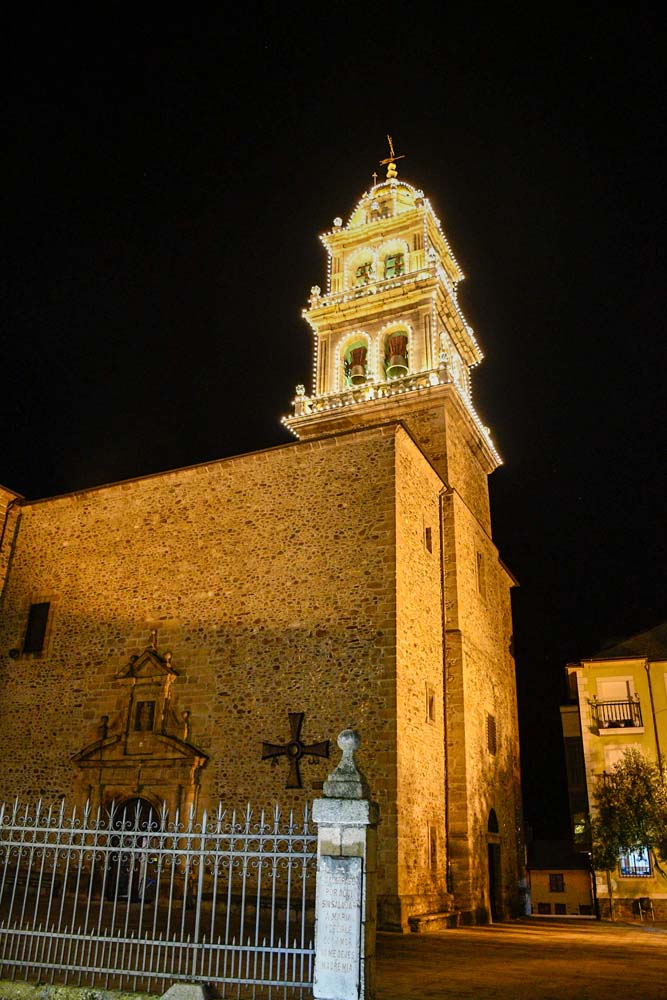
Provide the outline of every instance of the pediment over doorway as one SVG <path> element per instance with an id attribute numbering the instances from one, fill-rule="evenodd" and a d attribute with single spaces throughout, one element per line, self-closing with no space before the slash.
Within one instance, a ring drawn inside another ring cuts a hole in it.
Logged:
<path id="1" fill-rule="evenodd" d="M 153 630 L 148 647 L 139 655 L 132 657 L 115 677 L 123 695 L 110 695 L 115 701 L 101 720 L 99 738 L 87 744 L 70 758 L 87 782 L 87 797 L 105 806 L 111 800 L 124 801 L 133 796 L 145 795 L 156 804 L 166 803 L 169 809 L 180 809 L 195 804 L 201 772 L 210 757 L 190 739 L 191 720 L 190 711 L 181 707 L 178 692 L 179 672 L 173 667 L 170 653 L 161 654 L 157 647 L 157 633 Z"/>
<path id="2" fill-rule="evenodd" d="M 167 678 L 175 679 L 178 675 L 172 664 L 172 655 L 169 651 L 160 656 L 156 646 L 150 645 L 139 655 L 130 657 L 129 662 L 117 673 L 117 679 L 121 680 L 148 681 L 158 681 Z"/>

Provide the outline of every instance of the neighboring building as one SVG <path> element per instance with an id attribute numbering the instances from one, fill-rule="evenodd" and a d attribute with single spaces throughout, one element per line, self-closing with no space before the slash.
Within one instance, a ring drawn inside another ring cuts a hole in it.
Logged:
<path id="1" fill-rule="evenodd" d="M 595 656 L 567 666 L 569 689 L 575 704 L 561 708 L 565 743 L 574 830 L 584 832 L 580 842 L 585 843 L 588 827 L 588 818 L 582 819 L 583 798 L 577 761 L 582 758 L 585 772 L 588 803 L 592 803 L 595 782 L 619 762 L 628 748 L 637 748 L 662 769 L 667 747 L 667 622 L 607 648 Z M 618 868 L 611 880 L 614 913 L 616 917 L 637 915 L 639 898 L 651 897 L 656 919 L 667 919 L 667 881 L 655 869 L 646 850 L 619 858 Z M 607 873 L 596 872 L 597 892 L 601 917 L 610 917 L 610 899 Z M 581 757 L 576 753 L 576 712 L 578 716 L 581 744 Z"/>
<path id="2" fill-rule="evenodd" d="M 590 821 L 581 725 L 578 702 L 561 706 L 560 710 L 564 744 L 570 819 L 572 842 L 583 850 L 590 850 L 591 844 Z"/>
<path id="3" fill-rule="evenodd" d="M 387 177 L 362 196 L 345 226 L 340 219 L 322 239 L 329 255 L 327 291 L 313 287 L 306 316 L 315 336 L 313 393 L 298 386 L 294 415 L 284 421 L 300 440 L 286 446 L 40 501 L 22 501 L 8 490 L 0 568 L 4 573 L 0 632 L 0 791 L 4 797 L 92 800 L 94 807 L 142 799 L 145 810 L 243 802 L 299 808 L 316 794 L 331 767 L 328 747 L 342 729 L 353 725 L 363 737 L 360 761 L 382 810 L 379 837 L 379 925 L 406 930 L 410 917 L 456 910 L 476 921 L 509 913 L 518 895 L 521 814 L 517 721 L 510 596 L 514 580 L 500 560 L 491 535 L 487 478 L 500 459 L 473 406 L 470 373 L 483 356 L 455 296 L 462 275 L 433 210 L 421 191 L 397 179 L 393 161 Z"/>
<path id="4" fill-rule="evenodd" d="M 532 841 L 527 847 L 527 869 L 532 915 L 560 917 L 591 917 L 595 915 L 592 888 L 592 875 L 589 853 L 575 850 L 571 843 L 562 841 Z"/>

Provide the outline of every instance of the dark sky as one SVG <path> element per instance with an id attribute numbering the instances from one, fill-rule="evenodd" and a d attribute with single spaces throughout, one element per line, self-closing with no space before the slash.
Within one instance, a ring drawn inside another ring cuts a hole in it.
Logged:
<path id="1" fill-rule="evenodd" d="M 81 20 L 63 12 L 5 24 L 9 84 L 2 217 L 4 236 L 0 482 L 32 499 L 290 441 L 280 424 L 299 381 L 309 383 L 312 336 L 299 314 L 312 284 L 325 284 L 325 259 L 316 235 L 349 213 L 384 153 L 387 131 L 403 154 L 399 174 L 429 193 L 466 275 L 460 299 L 487 357 L 473 381 L 478 405 L 506 462 L 491 478 L 494 532 L 502 556 L 520 580 L 515 613 L 526 815 L 543 837 L 566 829 L 558 714 L 564 663 L 667 618 L 665 496 L 666 429 L 663 274 L 658 257 L 664 168 L 658 18 L 652 5 L 581 7 L 573 18 L 551 4 L 520 16 L 506 5 L 410 4 L 263 7 L 250 3 L 231 14 L 163 16 L 159 22 L 113 9 Z"/>

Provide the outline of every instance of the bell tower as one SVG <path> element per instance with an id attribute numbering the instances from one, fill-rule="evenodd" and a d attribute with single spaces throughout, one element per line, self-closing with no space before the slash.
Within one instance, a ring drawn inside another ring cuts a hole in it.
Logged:
<path id="1" fill-rule="evenodd" d="M 399 178 L 392 144 L 384 181 L 376 178 L 357 203 L 345 224 L 339 217 L 321 238 L 329 259 L 325 289 L 314 286 L 304 313 L 315 342 L 311 392 L 298 385 L 292 414 L 283 422 L 300 440 L 326 438 L 374 426 L 402 424 L 441 479 L 437 539 L 428 534 L 426 549 L 440 554 L 440 599 L 423 610 L 422 618 L 439 615 L 445 655 L 436 668 L 442 675 L 445 789 L 444 828 L 447 886 L 457 909 L 483 920 L 516 892 L 521 853 L 517 839 L 521 818 L 518 736 L 510 590 L 516 582 L 500 559 L 491 534 L 488 476 L 502 462 L 489 432 L 475 409 L 471 375 L 484 356 L 458 301 L 457 288 L 464 276 L 432 205 L 424 192 Z M 409 684 L 414 671 L 413 652 L 420 623 L 417 615 L 405 648 L 398 639 L 395 666 L 397 685 Z M 397 630 L 402 620 L 402 605 L 417 584 L 419 572 L 410 565 L 405 571 L 405 588 L 397 598 Z M 400 541 L 407 528 L 398 512 L 395 528 L 397 566 L 401 561 Z M 413 739 L 413 726 L 396 739 Z M 406 925 L 404 913 L 394 922 Z M 498 817 L 492 830 L 489 816 Z"/>
<path id="2" fill-rule="evenodd" d="M 313 381 L 310 394 L 298 385 L 293 414 L 282 421 L 300 439 L 319 437 L 364 424 L 375 424 L 401 418 L 446 482 L 458 489 L 488 527 L 488 498 L 478 476 L 476 487 L 462 478 L 448 454 L 446 423 L 456 421 L 485 477 L 502 461 L 473 404 L 471 373 L 484 356 L 458 302 L 457 289 L 463 275 L 433 207 L 423 192 L 397 177 L 396 158 L 390 143 L 386 180 L 375 181 L 356 204 L 346 224 L 337 217 L 332 229 L 320 236 L 328 256 L 326 287 L 313 286 L 304 316 L 312 330 L 314 341 Z"/>

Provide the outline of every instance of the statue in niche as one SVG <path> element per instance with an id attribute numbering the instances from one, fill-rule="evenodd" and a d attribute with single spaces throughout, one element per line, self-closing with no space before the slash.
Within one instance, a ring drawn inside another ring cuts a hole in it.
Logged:
<path id="1" fill-rule="evenodd" d="M 135 716 L 135 723 L 134 727 L 135 731 L 146 732 L 152 731 L 154 727 L 155 705 L 155 701 L 138 701 Z"/>

